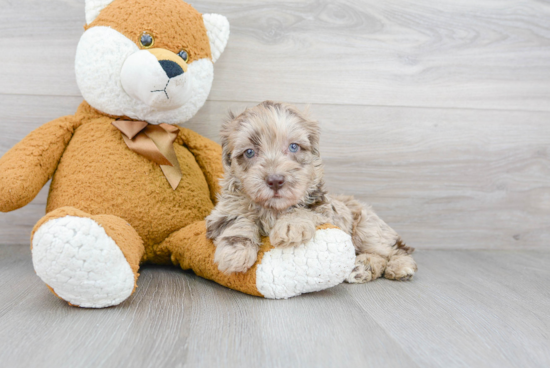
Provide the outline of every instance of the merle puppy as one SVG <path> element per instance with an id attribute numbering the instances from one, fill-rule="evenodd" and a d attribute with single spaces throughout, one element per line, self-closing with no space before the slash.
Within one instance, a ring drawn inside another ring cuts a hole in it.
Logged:
<path id="1" fill-rule="evenodd" d="M 371 208 L 360 203 L 350 196 L 329 196 L 324 188 L 323 165 L 319 150 L 320 129 L 318 123 L 288 104 L 266 101 L 235 116 L 231 115 L 221 130 L 225 175 L 221 182 L 222 189 L 216 207 L 207 218 L 207 235 L 216 244 L 215 261 L 221 271 L 226 273 L 245 272 L 256 262 L 261 236 L 269 236 L 272 245 L 276 247 L 294 247 L 313 239 L 317 225 L 331 223 L 351 235 L 356 251 L 356 266 L 346 281 L 353 283 L 361 283 L 373 280 L 383 275 L 388 279 L 409 280 L 418 268 L 411 254 L 414 249 L 404 245 L 397 233 L 378 217 Z"/>

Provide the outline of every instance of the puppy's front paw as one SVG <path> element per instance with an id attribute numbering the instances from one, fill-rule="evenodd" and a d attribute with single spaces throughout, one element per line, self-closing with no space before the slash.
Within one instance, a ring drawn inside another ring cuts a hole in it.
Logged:
<path id="1" fill-rule="evenodd" d="M 314 236 L 316 230 L 314 222 L 304 219 L 295 219 L 292 221 L 283 219 L 279 219 L 270 233 L 270 240 L 272 245 L 276 247 L 292 247 L 300 245 L 310 241 Z"/>
<path id="2" fill-rule="evenodd" d="M 249 238 L 237 236 L 230 236 L 228 237 L 224 237 L 216 241 L 216 249 L 214 257 L 214 262 L 218 265 L 218 269 L 222 272 L 228 274 L 236 272 L 246 272 L 256 262 L 257 258 L 258 246 Z"/>

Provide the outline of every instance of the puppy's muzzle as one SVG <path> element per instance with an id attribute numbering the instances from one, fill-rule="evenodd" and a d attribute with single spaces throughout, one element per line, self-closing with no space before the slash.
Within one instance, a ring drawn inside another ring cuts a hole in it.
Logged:
<path id="1" fill-rule="evenodd" d="M 276 192 L 284 186 L 285 181 L 285 177 L 282 175 L 270 175 L 266 178 L 266 182 L 269 188 Z"/>

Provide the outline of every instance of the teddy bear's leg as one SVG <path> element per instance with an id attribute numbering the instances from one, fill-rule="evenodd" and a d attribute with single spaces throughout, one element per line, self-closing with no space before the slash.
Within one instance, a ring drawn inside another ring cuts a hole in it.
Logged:
<path id="1" fill-rule="evenodd" d="M 92 308 L 99 308 L 117 305 L 129 297 L 135 290 L 140 260 L 144 252 L 144 248 L 142 240 L 135 230 L 123 219 L 110 215 L 99 215 L 93 216 L 72 207 L 62 207 L 49 213 L 35 225 L 31 241 L 33 263 L 36 273 L 47 285 L 53 293 L 70 304 L 76 306 Z"/>
<path id="2" fill-rule="evenodd" d="M 285 299 L 305 293 L 322 290 L 340 284 L 350 273 L 354 266 L 355 258 L 355 250 L 350 236 L 344 232 L 331 226 L 322 226 L 318 228 L 313 239 L 307 243 L 296 247 L 274 248 L 270 243 L 268 237 L 264 238 L 258 254 L 258 260 L 246 273 L 223 274 L 214 262 L 215 246 L 206 236 L 206 229 L 205 222 L 201 221 L 190 225 L 174 233 L 163 242 L 155 247 L 156 251 L 161 254 L 171 254 L 171 259 L 174 264 L 180 266 L 184 269 L 190 269 L 203 278 L 209 279 L 227 287 L 252 295 L 275 299 Z"/>

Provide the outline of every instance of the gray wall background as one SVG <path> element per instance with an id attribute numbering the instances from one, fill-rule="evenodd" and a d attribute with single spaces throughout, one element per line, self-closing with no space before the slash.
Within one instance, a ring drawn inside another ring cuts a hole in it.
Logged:
<path id="1" fill-rule="evenodd" d="M 246 0 L 231 1 L 195 0 L 189 2 L 202 12 L 217 12 L 229 17 L 232 32 L 227 49 L 215 66 L 215 81 L 207 104 L 187 126 L 217 141 L 219 126 L 229 109 L 238 110 L 266 99 L 280 100 L 304 106 L 309 104 L 312 115 L 320 121 L 323 129 L 322 152 L 326 165 L 326 178 L 330 191 L 353 194 L 372 205 L 413 247 L 429 249 L 550 249 L 550 2 L 530 0 L 458 1 L 437 0 L 411 1 L 268 1 Z M 0 155 L 35 128 L 59 116 L 73 114 L 82 99 L 76 84 L 73 67 L 75 50 L 84 25 L 84 0 L 0 0 L 0 33 L 2 41 L 0 55 Z M 44 214 L 47 186 L 29 206 L 15 212 L 0 215 L 0 244 L 27 244 L 33 224 Z"/>

